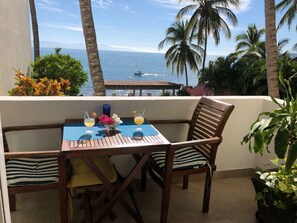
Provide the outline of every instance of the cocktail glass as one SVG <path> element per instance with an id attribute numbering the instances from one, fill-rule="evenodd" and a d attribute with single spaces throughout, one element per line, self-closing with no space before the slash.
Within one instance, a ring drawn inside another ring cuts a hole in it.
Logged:
<path id="1" fill-rule="evenodd" d="M 138 125 L 138 127 L 136 129 L 137 132 L 139 132 L 143 130 L 139 127 L 144 123 L 144 112 L 134 112 L 134 123 Z"/>
<path id="2" fill-rule="evenodd" d="M 88 126 L 88 130 L 85 131 L 86 134 L 92 134 L 93 132 L 91 129 L 91 127 L 93 127 L 95 123 L 95 117 L 93 116 L 89 116 L 87 112 L 85 112 L 84 119 L 84 124 L 87 128 Z"/>

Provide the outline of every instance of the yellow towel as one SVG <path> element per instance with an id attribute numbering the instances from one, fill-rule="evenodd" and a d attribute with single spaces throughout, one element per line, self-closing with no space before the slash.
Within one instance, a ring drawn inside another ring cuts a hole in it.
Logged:
<path id="1" fill-rule="evenodd" d="M 71 221 L 73 220 L 73 210 L 72 203 L 73 189 L 77 187 L 90 186 L 95 185 L 102 184 L 102 182 L 93 172 L 82 159 L 78 158 L 74 159 L 71 159 L 70 161 L 72 168 L 72 175 L 67 185 L 68 191 L 68 197 L 70 217 Z M 109 157 L 105 156 L 99 156 L 101 157 L 96 157 L 92 158 L 93 161 L 96 165 L 103 173 L 109 180 L 112 183 L 116 182 L 117 178 L 117 175 L 113 165 L 112 164 Z"/>

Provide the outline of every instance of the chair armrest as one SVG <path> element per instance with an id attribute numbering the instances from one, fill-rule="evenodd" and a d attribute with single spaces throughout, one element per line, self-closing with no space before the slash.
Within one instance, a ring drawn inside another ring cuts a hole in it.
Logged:
<path id="1" fill-rule="evenodd" d="M 60 155 L 60 151 L 58 150 L 54 150 L 52 151 L 39 151 L 21 152 L 6 152 L 4 153 L 5 157 L 5 159 L 20 158 L 40 157 L 58 157 Z"/>
<path id="2" fill-rule="evenodd" d="M 219 137 L 212 137 L 212 138 L 197 140 L 185 141 L 181 142 L 171 143 L 171 147 L 175 149 L 178 148 L 188 147 L 201 145 L 210 144 L 218 144 L 222 142 L 222 139 Z"/>

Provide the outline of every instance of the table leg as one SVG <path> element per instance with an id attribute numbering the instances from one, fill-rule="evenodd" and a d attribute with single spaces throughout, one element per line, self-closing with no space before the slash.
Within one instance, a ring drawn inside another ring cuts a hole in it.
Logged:
<path id="1" fill-rule="evenodd" d="M 121 196 L 124 191 L 126 188 L 130 183 L 133 178 L 141 169 L 141 168 L 145 163 L 149 157 L 150 155 L 150 153 L 145 153 L 139 161 L 133 168 L 119 188 L 115 193 L 109 202 L 104 208 L 102 212 L 102 216 L 105 216 L 109 211 L 117 200 L 119 200 L 119 201 L 122 205 L 131 215 L 137 222 L 142 222 L 142 219 L 135 213 L 133 209 L 133 214 L 131 211 L 131 207 L 125 202 Z M 127 209 L 128 207 L 128 211 Z"/>

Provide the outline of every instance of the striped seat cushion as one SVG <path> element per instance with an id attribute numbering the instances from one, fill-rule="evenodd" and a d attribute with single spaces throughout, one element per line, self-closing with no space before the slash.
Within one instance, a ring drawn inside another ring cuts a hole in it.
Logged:
<path id="1" fill-rule="evenodd" d="M 6 166 L 6 170 L 7 176 L 8 186 L 24 186 L 42 184 L 46 184 L 51 183 L 58 182 L 58 163 L 56 157 L 36 157 L 32 158 L 17 158 L 8 160 Z"/>
<path id="2" fill-rule="evenodd" d="M 207 159 L 200 153 L 192 147 L 187 147 L 189 148 L 182 148 L 176 149 L 174 158 L 173 163 L 173 170 L 199 168 L 203 166 L 207 163 Z M 164 169 L 165 167 L 165 160 L 166 154 L 165 150 L 160 152 L 156 152 L 152 153 L 151 158 L 160 168 Z"/>

